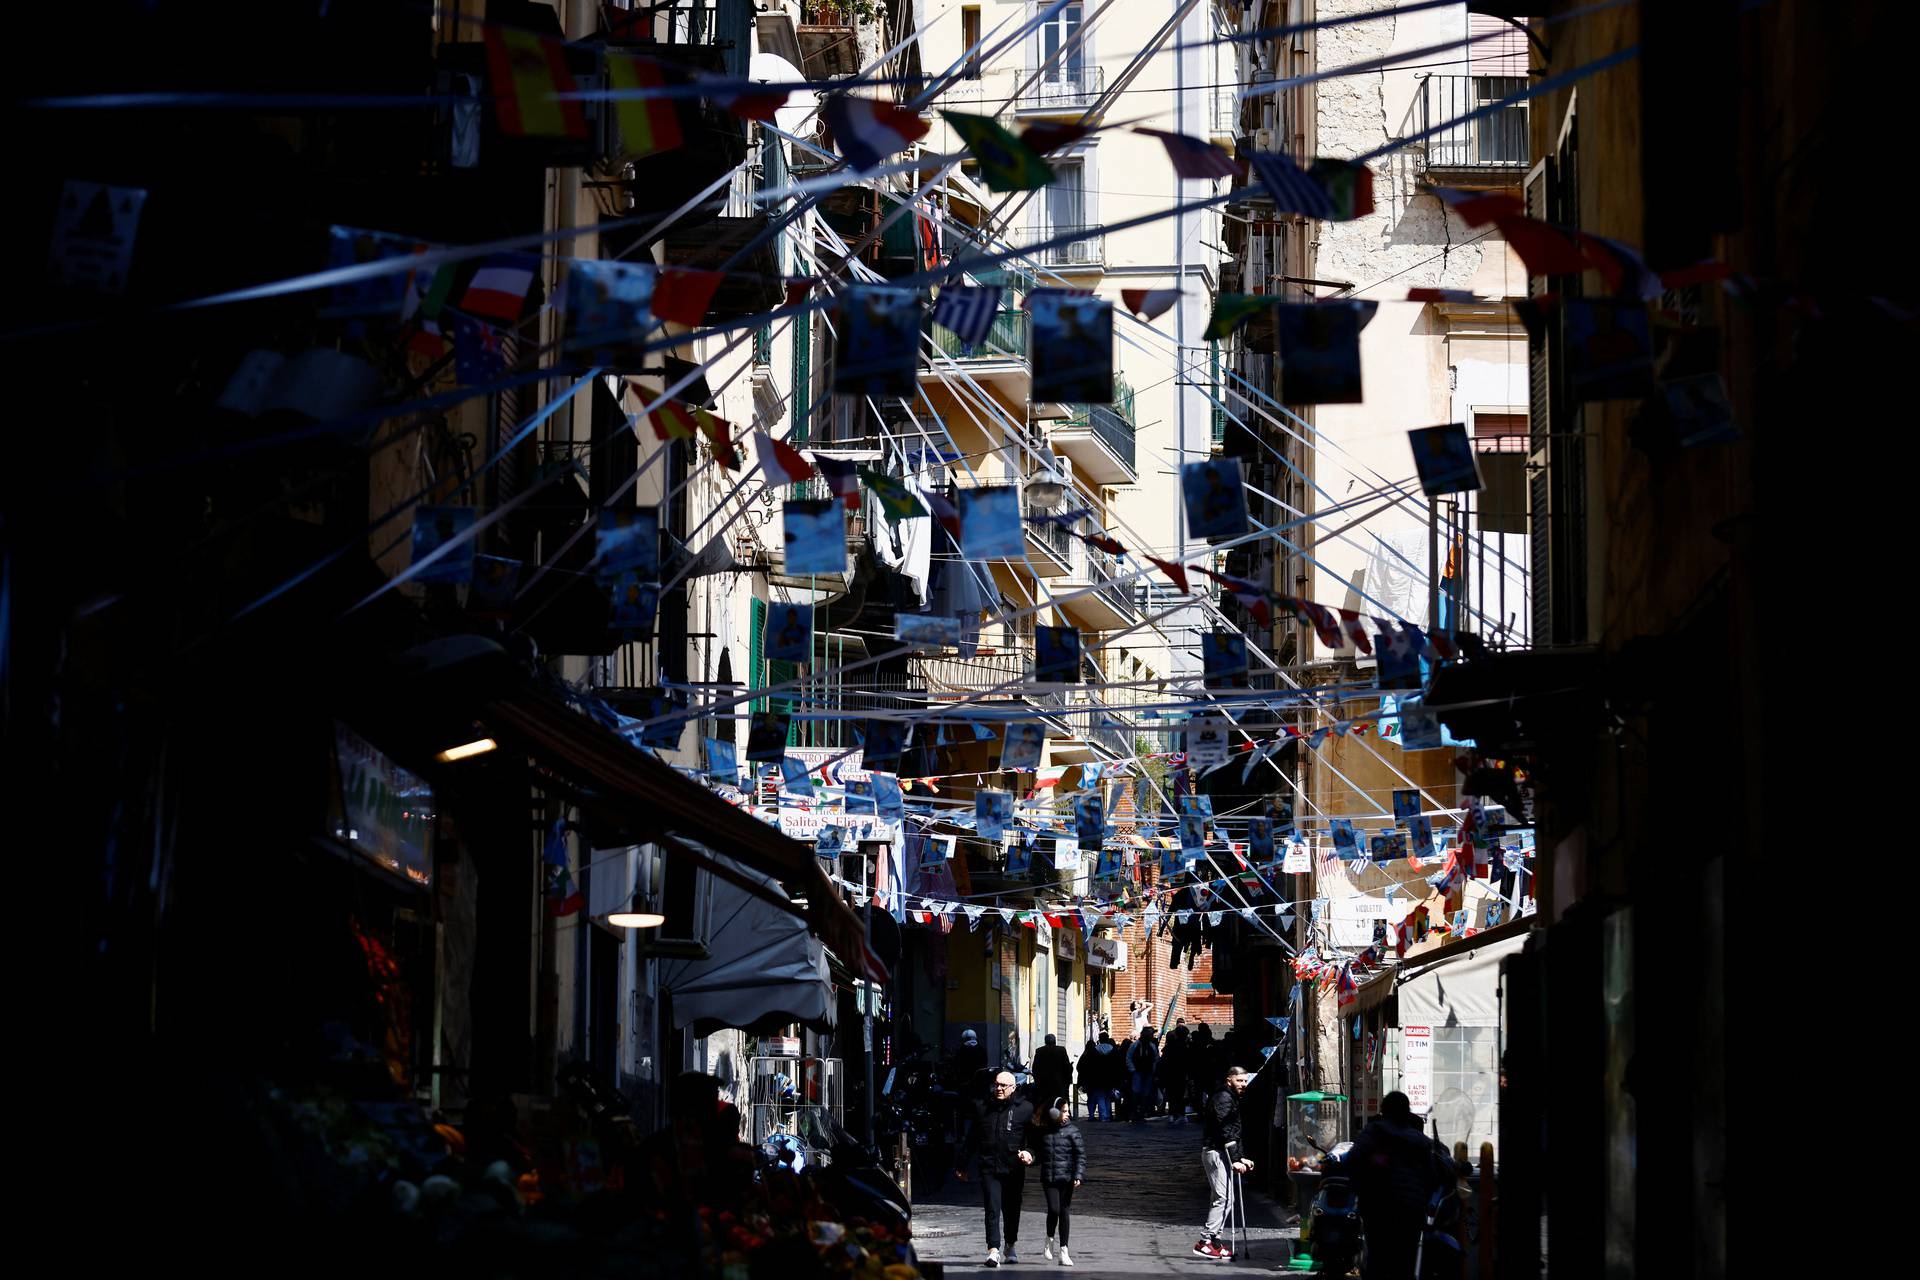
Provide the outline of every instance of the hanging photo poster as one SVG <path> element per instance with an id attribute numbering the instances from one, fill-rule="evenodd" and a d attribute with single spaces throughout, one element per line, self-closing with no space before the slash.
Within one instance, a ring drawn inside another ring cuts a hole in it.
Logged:
<path id="1" fill-rule="evenodd" d="M 657 612 L 660 592 L 659 583 L 644 579 L 641 569 L 618 570 L 608 582 L 609 604 L 609 628 L 633 639 L 651 638 Z"/>
<path id="2" fill-rule="evenodd" d="M 863 746 L 863 764 L 869 771 L 878 770 L 892 772 L 898 765 L 904 748 L 908 725 L 902 722 L 887 720 L 868 720 L 864 722 Z"/>
<path id="3" fill-rule="evenodd" d="M 1077 873 L 1082 869 L 1082 847 L 1079 842 L 1063 837 L 1054 839 L 1052 864 L 1055 871 Z"/>
<path id="4" fill-rule="evenodd" d="M 899 612 L 895 616 L 897 639 L 921 652 L 937 652 L 945 648 L 957 648 L 962 642 L 961 620 L 957 617 Z"/>
<path id="5" fill-rule="evenodd" d="M 1179 838 L 1182 857 L 1189 862 L 1204 857 L 1207 842 L 1206 818 L 1196 815 L 1182 815 L 1179 819 Z"/>
<path id="6" fill-rule="evenodd" d="M 829 859 L 837 859 L 847 851 L 845 830 L 839 825 L 827 825 L 820 828 L 815 841 L 815 852 L 818 857 Z"/>
<path id="7" fill-rule="evenodd" d="M 660 529 L 657 506 L 641 506 L 629 508 L 599 508 L 595 523 L 595 568 L 604 578 L 627 569 L 641 570 L 646 578 L 657 578 L 660 564 Z"/>
<path id="8" fill-rule="evenodd" d="M 975 815 L 978 834 L 985 840 L 1000 840 L 1012 825 L 1013 817 L 1013 795 L 1009 792 L 983 789 L 975 793 Z"/>
<path id="9" fill-rule="evenodd" d="M 1393 810 L 1396 821 L 1403 821 L 1417 815 L 1421 812 L 1420 790 L 1416 789 L 1402 789 L 1392 792 Z"/>
<path id="10" fill-rule="evenodd" d="M 1081 637 L 1077 629 L 1069 627 L 1035 626 L 1035 664 L 1034 679 L 1041 683 L 1076 683 L 1080 680 L 1081 657 Z"/>
<path id="11" fill-rule="evenodd" d="M 1306 844 L 1294 842 L 1288 845 L 1282 868 L 1283 874 L 1306 874 L 1311 872 L 1311 860 Z"/>
<path id="12" fill-rule="evenodd" d="M 806 762 L 798 758 L 783 754 L 781 759 L 782 773 L 782 790 L 796 796 L 812 798 L 815 794 L 811 778 L 811 771 Z"/>
<path id="13" fill-rule="evenodd" d="M 1405 832 L 1397 829 L 1386 829 L 1372 836 L 1370 840 L 1370 855 L 1374 862 L 1388 862 L 1407 856 L 1407 837 Z"/>
<path id="14" fill-rule="evenodd" d="M 1410 430 L 1408 435 L 1423 493 L 1429 496 L 1478 491 L 1484 487 L 1472 442 L 1463 424 L 1447 424 Z"/>
<path id="15" fill-rule="evenodd" d="M 1249 858 L 1257 865 L 1263 866 L 1274 858 L 1275 850 L 1273 826 L 1271 819 L 1260 817 L 1250 818 L 1248 824 L 1248 834 Z"/>
<path id="16" fill-rule="evenodd" d="M 847 569 L 847 537 L 845 511 L 841 504 L 830 500 L 789 500 L 783 504 L 783 537 L 785 552 L 784 572 L 790 575 L 843 574 Z"/>
<path id="17" fill-rule="evenodd" d="M 427 583 L 463 583 L 471 581 L 475 556 L 475 540 L 471 535 L 475 525 L 476 509 L 471 507 L 421 507 L 415 509 L 412 530 L 412 565 L 419 566 L 442 547 L 448 550 L 414 573 L 414 580 Z"/>
<path id="18" fill-rule="evenodd" d="M 1189 536 L 1214 541 L 1241 536 L 1248 531 L 1248 514 L 1244 482 L 1239 461 L 1233 458 L 1216 458 L 1183 464 L 1181 471 L 1181 483 Z"/>
<path id="19" fill-rule="evenodd" d="M 1569 378 L 1575 400 L 1640 399 L 1654 391 L 1649 320 L 1646 304 L 1634 300 L 1562 299 L 1561 312 Z"/>
<path id="20" fill-rule="evenodd" d="M 1112 307 L 1109 301 L 1071 290 L 1042 288 L 1030 291 L 1026 302 L 1032 321 L 1030 398 L 1036 402 L 1111 404 L 1114 390 L 1112 362 L 1113 334 Z"/>
<path id="21" fill-rule="evenodd" d="M 1097 791 L 1083 793 L 1075 797 L 1074 808 L 1076 835 L 1081 846 L 1097 850 L 1103 846 L 1106 832 L 1106 822 L 1104 797 Z"/>
<path id="22" fill-rule="evenodd" d="M 769 711 L 751 714 L 746 759 L 752 762 L 783 761 L 791 724 L 790 713 Z"/>
<path id="23" fill-rule="evenodd" d="M 650 310 L 657 272 L 654 266 L 604 259 L 568 259 L 565 295 L 566 335 L 564 349 L 572 365 L 582 370 L 596 365 L 613 372 L 639 373 L 647 362 L 644 346 L 654 323 Z"/>
<path id="24" fill-rule="evenodd" d="M 1335 818 L 1331 820 L 1332 843 L 1337 855 L 1343 858 L 1351 857 L 1357 850 L 1356 834 L 1353 822 L 1348 819 Z"/>
<path id="25" fill-rule="evenodd" d="M 877 816 L 883 819 L 898 820 L 904 818 L 903 794 L 899 779 L 895 775 L 884 773 L 870 773 L 869 777 Z"/>
<path id="26" fill-rule="evenodd" d="M 1000 769 L 1022 772 L 1032 772 L 1038 769 L 1045 738 L 1044 726 L 1031 722 L 1014 722 L 1005 726 Z"/>
<path id="27" fill-rule="evenodd" d="M 1215 631 L 1201 635 L 1205 687 L 1214 688 L 1230 686 L 1245 676 L 1249 668 L 1247 640 L 1242 633 L 1228 631 Z"/>
<path id="28" fill-rule="evenodd" d="M 856 778 L 848 778 L 844 783 L 844 810 L 849 815 L 861 814 L 872 815 L 876 813 L 873 787 L 870 773 Z"/>
<path id="29" fill-rule="evenodd" d="M 1230 722 L 1224 717 L 1200 716 L 1192 719 L 1187 723 L 1186 734 L 1188 763 L 1196 767 L 1203 768 L 1226 764 L 1230 753 Z"/>
<path id="30" fill-rule="evenodd" d="M 843 394 L 906 397 L 915 395 L 922 303 L 918 290 L 877 286 L 851 286 L 843 296 L 840 337 L 833 389 Z"/>
<path id="31" fill-rule="evenodd" d="M 1337 301 L 1275 305 L 1273 310 L 1281 369 L 1281 399 L 1290 404 L 1359 403 L 1363 400 L 1359 335 L 1377 309 L 1377 302 Z"/>
<path id="32" fill-rule="evenodd" d="M 1026 552 L 1021 519 L 1019 491 L 1011 485 L 991 485 L 958 489 L 957 494 L 962 550 L 965 559 L 976 562 L 1000 559 L 1022 560 Z"/>
<path id="33" fill-rule="evenodd" d="M 709 737 L 705 741 L 705 765 L 708 775 L 720 780 L 737 784 L 739 769 L 736 744 L 730 740 Z"/>
<path id="34" fill-rule="evenodd" d="M 1423 860 L 1436 857 L 1431 820 L 1423 815 L 1416 815 L 1407 819 L 1407 825 L 1410 856 Z"/>
<path id="35" fill-rule="evenodd" d="M 1031 872 L 1032 856 L 1032 840 L 1031 833 L 1023 832 L 1015 832 L 1014 837 L 1007 847 L 1007 875 L 1016 878 L 1028 876 Z"/>
<path id="36" fill-rule="evenodd" d="M 813 605 L 774 602 L 767 605 L 763 630 L 763 655 L 767 661 L 810 662 L 812 658 Z"/>

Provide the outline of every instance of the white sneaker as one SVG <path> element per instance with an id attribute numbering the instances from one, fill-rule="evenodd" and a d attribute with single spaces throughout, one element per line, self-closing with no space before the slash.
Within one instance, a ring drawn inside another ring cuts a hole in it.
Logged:
<path id="1" fill-rule="evenodd" d="M 1059 1264 L 1063 1267 L 1072 1267 L 1075 1265 L 1067 1248 L 1063 1246 L 1060 1250 L 1059 1255 Z"/>
<path id="2" fill-rule="evenodd" d="M 1016 1264 L 1020 1261 L 1017 1249 L 1014 1245 L 1009 1244 L 1005 1252 L 1004 1259 L 1007 1264 Z"/>
<path id="3" fill-rule="evenodd" d="M 1055 1237 L 1049 1236 L 1043 1251 L 1043 1255 L 1045 1259 L 1051 1261 L 1055 1255 Z"/>
<path id="4" fill-rule="evenodd" d="M 1001 1252 L 999 1248 L 995 1247 L 990 1247 L 987 1254 L 985 1265 L 990 1268 L 996 1268 L 1001 1265 Z"/>

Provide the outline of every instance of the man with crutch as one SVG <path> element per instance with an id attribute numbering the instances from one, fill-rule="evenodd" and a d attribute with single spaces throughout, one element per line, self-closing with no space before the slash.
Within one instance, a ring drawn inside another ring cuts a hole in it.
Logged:
<path id="1" fill-rule="evenodd" d="M 1243 1154 L 1240 1099 L 1251 1080 L 1246 1070 L 1238 1065 L 1228 1067 L 1223 1088 L 1208 1099 L 1203 1109 L 1204 1130 L 1202 1162 L 1210 1193 L 1210 1203 L 1202 1238 L 1191 1249 L 1195 1255 L 1216 1260 L 1230 1260 L 1234 1254 L 1230 1243 L 1222 1244 L 1222 1235 L 1232 1230 L 1232 1211 L 1242 1203 L 1240 1177 L 1253 1169 L 1253 1162 Z"/>

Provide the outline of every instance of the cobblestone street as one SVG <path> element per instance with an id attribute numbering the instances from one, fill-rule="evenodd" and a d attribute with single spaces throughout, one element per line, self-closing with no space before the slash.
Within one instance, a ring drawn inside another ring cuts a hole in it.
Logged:
<path id="1" fill-rule="evenodd" d="M 1270 1271 L 1284 1262 L 1299 1231 L 1286 1226 L 1287 1211 L 1249 1187 L 1246 1218 L 1252 1254 L 1227 1263 L 1208 1261 L 1190 1253 L 1204 1219 L 1208 1197 L 1200 1165 L 1201 1128 L 1196 1122 L 1177 1127 L 1158 1117 L 1143 1124 L 1079 1122 L 1089 1148 L 1088 1174 L 1073 1203 L 1071 1241 L 1075 1275 L 1197 1274 L 1225 1269 L 1258 1267 Z M 985 1239 L 978 1182 L 950 1179 L 938 1191 L 921 1196 L 914 1207 L 915 1245 L 922 1260 L 944 1262 L 949 1275 L 985 1274 Z M 1046 1241 L 1044 1203 L 1038 1183 L 1030 1178 L 1024 1198 L 1019 1240 L 1021 1261 L 1013 1270 L 1064 1270 L 1041 1255 Z"/>

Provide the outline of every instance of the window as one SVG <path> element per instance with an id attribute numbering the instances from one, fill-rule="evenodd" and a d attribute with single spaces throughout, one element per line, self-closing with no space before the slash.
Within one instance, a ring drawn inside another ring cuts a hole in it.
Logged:
<path id="1" fill-rule="evenodd" d="M 1527 109 L 1525 103 L 1515 103 L 1473 121 L 1474 145 L 1473 162 L 1480 164 L 1525 164 L 1528 159 L 1529 137 Z M 1522 91 L 1528 86 L 1524 76 L 1474 76 L 1474 107 L 1482 108 Z"/>
<path id="2" fill-rule="evenodd" d="M 964 79 L 977 80 L 982 78 L 982 66 L 979 54 L 975 47 L 981 43 L 981 9 L 975 5 L 961 9 L 962 48 L 975 51 L 969 55 L 963 74 Z"/>
<path id="3" fill-rule="evenodd" d="M 1075 44 L 1082 20 L 1083 4 L 1069 4 L 1047 20 L 1040 30 L 1040 66 L 1048 68 L 1046 79 L 1079 83 L 1084 75 L 1086 50 L 1084 44 Z M 1056 64 L 1053 60 L 1057 54 L 1060 58 Z"/>
<path id="4" fill-rule="evenodd" d="M 1086 226 L 1085 161 L 1077 158 L 1051 160 L 1057 178 L 1045 188 L 1046 229 L 1054 235 Z"/>
<path id="5" fill-rule="evenodd" d="M 1508 412 L 1483 412 L 1473 411 L 1472 433 L 1484 487 L 1477 497 L 1478 528 L 1484 533 L 1524 535 L 1528 533 L 1526 457 L 1531 443 L 1527 414 Z"/>

